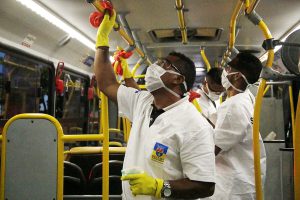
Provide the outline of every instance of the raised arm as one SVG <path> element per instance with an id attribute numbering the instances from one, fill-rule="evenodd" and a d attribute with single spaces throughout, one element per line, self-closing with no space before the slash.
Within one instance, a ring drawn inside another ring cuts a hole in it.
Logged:
<path id="1" fill-rule="evenodd" d="M 117 12 L 113 11 L 113 15 L 110 17 L 108 13 L 108 11 L 104 16 L 104 18 L 98 29 L 97 33 L 96 42 L 96 49 L 94 67 L 95 74 L 97 82 L 97 85 L 101 92 L 103 92 L 107 97 L 116 102 L 117 102 L 117 93 L 119 86 L 119 84 L 116 79 L 109 57 L 109 35 L 112 30 L 116 17 L 116 13 Z"/>

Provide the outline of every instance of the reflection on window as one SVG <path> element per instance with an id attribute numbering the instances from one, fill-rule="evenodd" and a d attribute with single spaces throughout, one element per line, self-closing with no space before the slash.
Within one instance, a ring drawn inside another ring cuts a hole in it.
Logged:
<path id="1" fill-rule="evenodd" d="M 57 94 L 56 99 L 56 117 L 62 125 L 65 134 L 81 134 L 87 132 L 87 123 L 88 119 L 87 110 L 87 89 L 89 78 L 82 75 L 65 70 L 62 76 L 64 83 L 64 91 L 62 95 Z"/>
<path id="2" fill-rule="evenodd" d="M 49 108 L 51 103 L 47 100 L 51 92 L 51 72 L 53 69 L 51 65 L 47 63 L 42 62 L 16 52 L 7 51 L 7 50 L 0 48 L 0 116 L 2 120 L 7 120 L 17 114 L 24 113 L 34 113 L 41 112 L 51 114 Z M 45 99 L 46 95 L 48 97 Z M 43 106 L 40 104 L 43 103 Z"/>

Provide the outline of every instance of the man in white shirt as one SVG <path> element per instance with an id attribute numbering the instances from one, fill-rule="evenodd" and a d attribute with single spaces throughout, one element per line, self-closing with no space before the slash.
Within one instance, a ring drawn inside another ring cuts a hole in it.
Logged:
<path id="1" fill-rule="evenodd" d="M 217 113 L 217 119 L 215 127 L 215 133 L 214 138 L 216 147 L 215 151 L 216 157 L 216 187 L 215 194 L 209 199 L 220 200 L 252 200 L 256 199 L 255 190 L 253 149 L 252 144 L 253 139 L 252 135 L 254 104 L 255 98 L 249 90 L 248 86 L 258 81 L 262 67 L 262 65 L 258 58 L 248 53 L 239 53 L 228 65 L 223 71 L 222 76 L 222 84 L 227 91 L 227 100 L 219 106 Z M 266 172 L 266 156 L 263 142 L 260 136 L 260 141 L 261 153 L 260 157 L 261 167 L 261 177 L 264 179 Z"/>
<path id="2" fill-rule="evenodd" d="M 223 69 L 221 68 L 211 68 L 207 73 L 202 83 L 202 87 L 196 91 L 196 92 L 200 94 L 200 96 L 197 100 L 200 106 L 203 116 L 210 121 L 211 124 L 214 125 L 216 121 L 216 111 L 217 113 L 216 105 L 215 101 L 219 100 L 220 96 L 224 90 L 224 89 L 221 82 L 221 77 Z"/>
<path id="3" fill-rule="evenodd" d="M 106 13 L 98 31 L 96 40 L 95 73 L 99 89 L 111 99 L 117 102 L 120 111 L 132 121 L 132 126 L 123 166 L 125 174 L 122 178 L 123 199 L 158 199 L 162 198 L 193 199 L 211 196 L 214 191 L 215 165 L 213 135 L 213 129 L 184 95 L 192 86 L 195 79 L 195 67 L 193 62 L 183 54 L 173 53 L 149 66 L 145 77 L 147 91 L 141 91 L 121 85 L 117 82 L 109 59 L 109 53 L 108 36 L 112 29 L 115 21 L 115 11 L 111 17 Z M 136 84 L 132 78 L 126 77 L 125 81 L 127 85 Z"/>

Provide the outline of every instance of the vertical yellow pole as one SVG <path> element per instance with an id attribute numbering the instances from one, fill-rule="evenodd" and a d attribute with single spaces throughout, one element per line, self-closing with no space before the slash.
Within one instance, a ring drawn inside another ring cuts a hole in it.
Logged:
<path id="1" fill-rule="evenodd" d="M 254 109 L 253 128 L 253 144 L 254 164 L 255 176 L 256 196 L 257 200 L 262 200 L 263 198 L 262 184 L 261 177 L 260 155 L 259 131 L 260 114 L 262 102 L 263 95 L 266 84 L 266 80 L 262 79 L 259 86 L 258 92 L 256 98 Z M 272 36 L 270 32 L 265 23 L 261 20 L 259 23 L 259 26 L 263 33 L 266 39 L 268 39 L 272 38 Z M 274 50 L 272 49 L 268 51 L 268 59 L 266 65 L 266 67 L 271 67 L 274 59 Z"/>
<path id="2" fill-rule="evenodd" d="M 106 96 L 98 90 L 98 96 L 100 92 L 101 106 L 101 128 L 103 132 L 104 137 L 103 142 L 103 148 L 102 157 L 103 167 L 102 178 L 103 176 L 102 182 L 103 180 L 102 187 L 102 199 L 105 200 L 109 200 L 109 132 L 108 109 L 108 101 Z"/>
<path id="3" fill-rule="evenodd" d="M 300 93 L 299 93 L 297 106 L 296 117 L 296 122 L 299 122 L 295 124 L 294 145 L 294 186 L 295 200 L 300 200 L 300 151 L 299 153 L 300 149 Z"/>
<path id="4" fill-rule="evenodd" d="M 202 112 L 202 110 L 197 100 L 195 98 L 192 102 L 192 103 L 201 114 Z"/>
<path id="5" fill-rule="evenodd" d="M 122 117 L 123 131 L 124 137 L 124 141 L 127 142 L 128 141 L 127 138 L 128 133 L 127 132 L 127 128 L 126 121 L 125 117 Z"/>
<path id="6" fill-rule="evenodd" d="M 268 91 L 270 89 L 270 85 L 268 85 L 265 89 L 263 93 L 263 96 L 265 96 L 265 95 Z"/>
<path id="7" fill-rule="evenodd" d="M 291 118 L 292 125 L 293 141 L 293 147 L 295 147 L 295 139 L 294 141 L 295 135 L 295 112 L 294 108 L 293 95 L 292 87 L 293 86 L 289 85 L 289 96 L 290 102 Z"/>
<path id="8" fill-rule="evenodd" d="M 209 62 L 205 54 L 204 49 L 202 49 L 201 48 L 200 53 L 204 62 L 206 66 L 207 72 L 211 69 L 211 67 Z"/>
<path id="9" fill-rule="evenodd" d="M 127 143 L 128 141 L 131 129 L 131 125 L 130 121 L 126 118 L 125 120 L 126 124 L 126 133 L 127 131 L 126 138 L 127 136 L 126 141 Z"/>

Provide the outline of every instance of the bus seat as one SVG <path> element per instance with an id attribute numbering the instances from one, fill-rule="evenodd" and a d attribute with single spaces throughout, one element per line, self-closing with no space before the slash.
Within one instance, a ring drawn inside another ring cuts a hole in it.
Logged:
<path id="1" fill-rule="evenodd" d="M 109 171 L 110 177 L 109 175 L 110 192 L 108 192 L 112 195 L 120 195 L 122 192 L 121 179 L 120 181 L 121 175 L 121 171 L 123 166 L 123 162 L 122 161 L 114 160 L 110 160 L 109 163 Z M 88 194 L 102 194 L 102 163 L 98 163 L 91 169 L 89 177 L 88 189 Z"/>
<path id="2" fill-rule="evenodd" d="M 65 195 L 69 195 L 84 194 L 86 187 L 86 179 L 81 168 L 77 165 L 73 163 L 66 161 L 64 161 L 64 193 Z"/>
<path id="3" fill-rule="evenodd" d="M 121 176 L 121 171 L 123 166 L 123 162 L 118 160 L 110 160 L 109 163 L 109 174 L 112 175 Z M 96 163 L 98 164 L 94 165 L 90 172 L 89 177 L 89 181 L 95 178 L 102 177 L 102 162 L 100 163 Z"/>
<path id="4" fill-rule="evenodd" d="M 112 195 L 121 195 L 122 193 L 121 176 L 118 176 L 113 175 L 109 176 L 109 194 Z M 100 177 L 92 179 L 88 185 L 88 189 L 87 193 L 90 195 L 101 195 L 102 193 L 102 177 Z"/>

